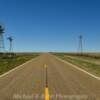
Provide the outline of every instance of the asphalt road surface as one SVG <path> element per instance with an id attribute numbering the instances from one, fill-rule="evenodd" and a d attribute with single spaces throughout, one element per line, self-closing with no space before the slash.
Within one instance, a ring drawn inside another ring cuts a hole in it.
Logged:
<path id="1" fill-rule="evenodd" d="M 49 95 L 50 99 L 48 100 L 100 100 L 100 80 L 98 80 L 76 69 L 70 65 L 63 62 L 59 60 L 51 54 L 45 53 L 36 58 L 35 58 L 28 63 L 20 67 L 6 75 L 2 77 L 0 77 L 0 100 L 46 100 L 44 99 L 45 95 L 45 89 L 47 83 L 48 85 Z M 46 82 L 47 81 L 49 82 Z"/>

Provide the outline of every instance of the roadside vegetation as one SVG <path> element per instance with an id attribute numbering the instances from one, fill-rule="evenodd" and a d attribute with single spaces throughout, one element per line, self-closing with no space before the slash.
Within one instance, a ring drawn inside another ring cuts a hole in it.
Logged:
<path id="1" fill-rule="evenodd" d="M 65 60 L 75 65 L 76 65 L 81 68 L 96 75 L 100 77 L 100 58 L 99 53 L 97 56 L 97 54 L 93 56 L 93 55 L 88 56 L 90 55 L 87 56 L 87 54 L 80 55 L 74 54 L 58 53 L 55 53 L 53 54 L 63 59 L 64 60 Z"/>
<path id="2" fill-rule="evenodd" d="M 21 54 L 20 52 L 20 54 L 16 54 L 16 55 L 12 57 L 0 55 L 0 75 L 14 68 L 19 65 L 20 65 L 33 58 L 39 55 L 38 53 L 29 53 L 31 54 L 27 53 Z"/>

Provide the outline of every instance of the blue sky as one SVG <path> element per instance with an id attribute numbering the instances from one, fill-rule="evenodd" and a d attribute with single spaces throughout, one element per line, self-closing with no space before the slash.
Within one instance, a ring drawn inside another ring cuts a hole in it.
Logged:
<path id="1" fill-rule="evenodd" d="M 14 51 L 77 51 L 78 47 L 78 37 L 81 33 L 83 36 L 83 45 L 84 51 L 100 51 L 100 0 L 0 0 L 0 23 L 3 23 L 5 27 L 5 45 L 7 50 L 8 48 L 8 42 L 6 39 L 9 35 L 13 36 L 14 39 L 13 44 Z"/>

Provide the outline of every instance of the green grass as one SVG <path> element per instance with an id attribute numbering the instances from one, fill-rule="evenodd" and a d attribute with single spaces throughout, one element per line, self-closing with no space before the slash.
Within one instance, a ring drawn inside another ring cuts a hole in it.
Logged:
<path id="1" fill-rule="evenodd" d="M 55 52 L 55 55 L 73 64 L 76 65 L 81 68 L 96 75 L 99 76 L 100 76 L 100 64 L 96 64 L 96 63 L 92 61 L 92 62 L 85 61 L 81 59 L 72 58 L 63 53 L 58 53 L 56 54 Z M 92 58 L 91 57 L 91 59 L 92 59 Z"/>
<path id="2" fill-rule="evenodd" d="M 32 54 L 21 54 L 16 56 L 12 58 L 0 58 L 0 75 L 12 69 L 21 64 L 22 64 L 27 61 L 39 55 L 40 54 L 34 54 L 36 53 Z"/>
<path id="3" fill-rule="evenodd" d="M 67 56 L 66 54 L 66 57 L 68 57 L 82 61 L 83 61 L 96 64 L 100 65 L 100 59 L 88 57 L 82 56 L 73 56 L 71 55 Z"/>

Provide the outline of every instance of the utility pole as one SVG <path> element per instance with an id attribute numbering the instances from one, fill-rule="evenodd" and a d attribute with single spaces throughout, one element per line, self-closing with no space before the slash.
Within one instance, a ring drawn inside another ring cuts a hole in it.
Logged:
<path id="1" fill-rule="evenodd" d="M 83 53 L 83 36 L 81 34 L 79 37 L 79 52 L 81 56 Z"/>
<path id="2" fill-rule="evenodd" d="M 4 39 L 3 35 L 4 33 L 4 29 L 2 25 L 0 25 L 0 52 L 3 52 L 4 50 Z"/>
<path id="3" fill-rule="evenodd" d="M 12 44 L 13 40 L 12 36 L 11 36 L 7 38 L 9 41 L 9 52 L 11 53 L 13 49 Z"/>

